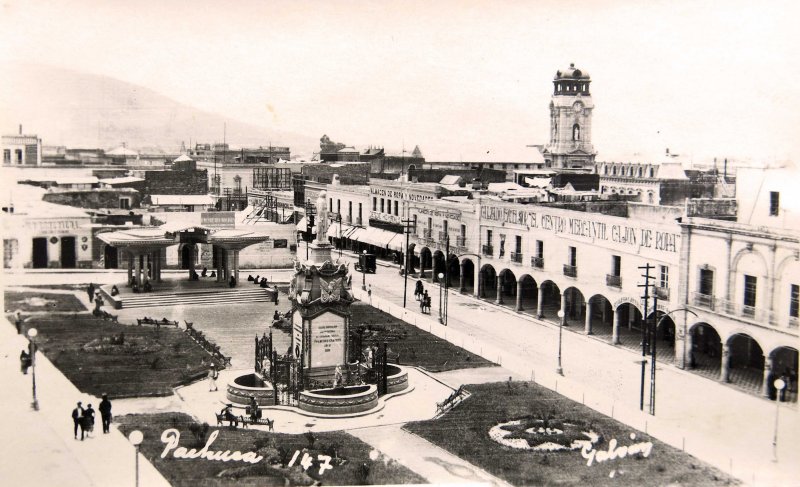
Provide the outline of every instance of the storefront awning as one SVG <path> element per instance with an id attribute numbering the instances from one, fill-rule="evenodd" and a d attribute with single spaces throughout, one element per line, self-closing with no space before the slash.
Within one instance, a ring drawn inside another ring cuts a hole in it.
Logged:
<path id="1" fill-rule="evenodd" d="M 341 228 L 338 223 L 332 223 L 328 229 L 327 234 L 328 238 L 337 238 L 337 240 L 340 236 L 343 238 L 347 238 L 348 233 L 352 231 L 353 227 L 345 224 L 341 224 Z"/>
<path id="2" fill-rule="evenodd" d="M 305 232 L 307 229 L 307 219 L 308 218 L 304 217 L 297 223 L 296 228 L 297 230 Z M 312 233 L 316 235 L 317 228 L 316 223 L 312 228 Z"/>
<path id="3" fill-rule="evenodd" d="M 382 248 L 387 248 L 389 243 L 394 237 L 398 236 L 398 234 L 393 232 L 372 227 L 364 229 L 355 239 L 352 235 L 350 238 L 366 244 L 373 245 Z"/>

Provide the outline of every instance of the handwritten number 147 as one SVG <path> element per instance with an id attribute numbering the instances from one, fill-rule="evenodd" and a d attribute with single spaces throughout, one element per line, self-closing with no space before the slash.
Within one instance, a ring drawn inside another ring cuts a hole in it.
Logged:
<path id="1" fill-rule="evenodd" d="M 317 458 L 320 462 L 319 471 L 319 475 L 323 475 L 324 471 L 334 468 L 330 464 L 332 457 L 320 454 Z M 299 465 L 303 467 L 304 472 L 313 466 L 313 457 L 306 452 L 305 451 Z M 292 467 L 299 457 L 300 451 L 296 450 L 291 460 L 288 464 L 288 467 Z"/>

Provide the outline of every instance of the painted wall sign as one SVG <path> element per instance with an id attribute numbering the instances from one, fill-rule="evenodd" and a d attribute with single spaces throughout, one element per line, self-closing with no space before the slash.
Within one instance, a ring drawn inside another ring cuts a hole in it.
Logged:
<path id="1" fill-rule="evenodd" d="M 328 312 L 321 315 L 312 321 L 311 330 L 311 367 L 330 367 L 343 364 L 345 361 L 344 353 L 345 325 L 345 319 L 332 313 Z"/>
<path id="2" fill-rule="evenodd" d="M 201 225 L 212 228 L 227 229 L 235 228 L 235 212 L 229 211 L 224 211 L 220 212 L 201 212 Z"/>
<path id="3" fill-rule="evenodd" d="M 481 206 L 480 216 L 482 220 L 519 225 L 534 229 L 547 231 L 557 235 L 563 235 L 580 238 L 592 243 L 599 241 L 625 245 L 632 247 L 653 249 L 659 251 L 678 254 L 680 247 L 680 234 L 677 228 L 675 232 L 663 231 L 650 227 L 635 225 L 635 221 L 631 221 L 632 225 L 621 224 L 586 218 L 563 216 L 554 214 L 520 210 L 513 208 L 498 206 Z"/>
<path id="4" fill-rule="evenodd" d="M 461 212 L 456 210 L 442 210 L 427 208 L 420 208 L 418 207 L 414 209 L 420 214 L 455 220 L 460 221 L 461 219 Z"/>
<path id="5" fill-rule="evenodd" d="M 379 196 L 399 199 L 405 201 L 422 201 L 434 199 L 434 194 L 414 193 L 402 190 L 386 189 L 371 187 L 369 193 L 375 196 Z"/>
<path id="6" fill-rule="evenodd" d="M 83 220 L 64 219 L 66 220 L 52 221 L 44 221 L 30 220 L 26 223 L 31 229 L 34 234 L 45 234 L 52 235 L 73 234 L 84 222 Z M 85 222 L 88 224 L 88 218 Z"/>
<path id="7" fill-rule="evenodd" d="M 387 213 L 383 213 L 374 211 L 370 211 L 369 218 L 380 221 L 402 224 L 402 217 Z"/>

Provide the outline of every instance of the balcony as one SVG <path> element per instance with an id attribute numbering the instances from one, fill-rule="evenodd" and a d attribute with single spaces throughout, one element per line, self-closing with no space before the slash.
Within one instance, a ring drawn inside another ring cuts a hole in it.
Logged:
<path id="1" fill-rule="evenodd" d="M 665 301 L 669 301 L 670 297 L 670 290 L 668 287 L 654 286 L 654 295 L 660 300 Z"/>
<path id="2" fill-rule="evenodd" d="M 349 225 L 350 225 L 352 221 L 352 217 L 349 215 L 348 215 L 344 217 L 343 223 Z"/>
<path id="3" fill-rule="evenodd" d="M 700 293 L 692 293 L 692 303 L 696 306 L 706 308 L 713 311 L 715 308 L 715 300 L 713 296 Z"/>
<path id="4" fill-rule="evenodd" d="M 362 219 L 359 217 L 355 219 L 355 225 L 358 226 L 362 226 Z"/>
<path id="5" fill-rule="evenodd" d="M 798 328 L 798 323 L 799 325 L 800 320 L 798 320 L 798 317 L 790 317 L 792 316 L 789 317 L 788 326 L 790 328 Z"/>
<path id="6" fill-rule="evenodd" d="M 621 287 L 621 276 L 608 274 L 606 276 L 606 285 L 610 287 L 622 288 Z"/>
<path id="7" fill-rule="evenodd" d="M 466 239 L 464 236 L 460 236 L 456 238 L 456 246 L 459 247 L 465 248 L 466 246 Z"/>
<path id="8" fill-rule="evenodd" d="M 422 236 L 421 238 L 424 240 L 432 240 L 432 230 L 430 229 L 423 229 Z"/>
<path id="9" fill-rule="evenodd" d="M 544 268 L 544 261 L 543 257 L 531 257 L 531 267 L 542 269 Z"/>
<path id="10" fill-rule="evenodd" d="M 510 255 L 511 261 L 517 263 L 521 264 L 523 259 L 523 254 L 518 252 L 511 252 Z"/>
<path id="11" fill-rule="evenodd" d="M 441 232 L 438 232 L 438 242 L 444 244 L 446 243 L 448 238 L 449 238 L 448 233 L 443 231 L 439 231 Z"/>
<path id="12" fill-rule="evenodd" d="M 492 256 L 493 254 L 493 247 L 490 245 L 483 245 L 482 247 L 482 251 L 483 255 L 488 256 Z"/>
<path id="13" fill-rule="evenodd" d="M 569 277 L 576 278 L 577 276 L 577 266 L 574 266 L 565 264 L 564 266 L 563 264 L 563 273 L 564 275 Z"/>

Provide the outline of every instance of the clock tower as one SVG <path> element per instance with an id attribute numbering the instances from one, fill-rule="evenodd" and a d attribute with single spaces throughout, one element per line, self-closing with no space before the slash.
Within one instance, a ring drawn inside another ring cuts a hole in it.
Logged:
<path id="1" fill-rule="evenodd" d="M 550 105 L 550 139 L 543 152 L 546 167 L 580 169 L 593 169 L 596 153 L 591 142 L 591 127 L 592 113 L 594 106 L 590 92 L 591 79 L 587 72 L 577 68 L 571 63 L 569 68 L 557 71 L 553 81 L 554 89 Z"/>

